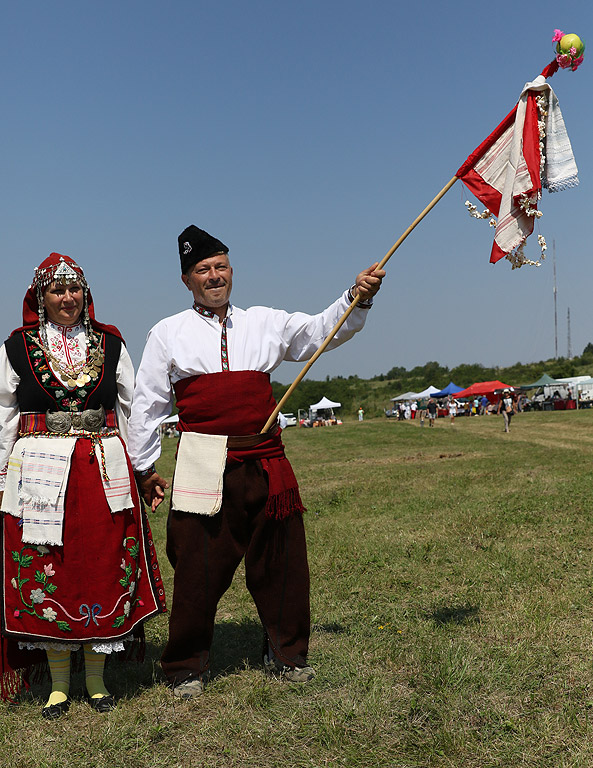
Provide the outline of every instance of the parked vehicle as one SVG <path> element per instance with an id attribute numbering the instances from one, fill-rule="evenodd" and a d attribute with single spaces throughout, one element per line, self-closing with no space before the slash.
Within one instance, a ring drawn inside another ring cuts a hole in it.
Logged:
<path id="1" fill-rule="evenodd" d="M 284 413 L 286 414 L 281 414 L 284 418 L 286 421 L 286 426 L 297 426 L 297 420 L 294 414 L 295 413 Z"/>

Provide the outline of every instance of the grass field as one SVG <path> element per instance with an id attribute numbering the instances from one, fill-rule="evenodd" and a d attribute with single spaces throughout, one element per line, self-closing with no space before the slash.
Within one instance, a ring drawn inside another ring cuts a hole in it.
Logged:
<path id="1" fill-rule="evenodd" d="M 593 537 L 591 503 L 593 492 L 593 411 L 523 414 L 514 418 L 511 434 L 504 434 L 501 416 L 439 420 L 435 428 L 378 419 L 318 430 L 286 430 L 287 452 L 300 479 L 305 505 L 312 584 L 313 627 L 310 661 L 319 674 L 306 687 L 265 680 L 260 663 L 261 631 L 240 570 L 220 606 L 213 650 L 213 680 L 205 695 L 193 703 L 175 700 L 161 679 L 157 661 L 168 631 L 166 616 L 147 624 L 148 658 L 143 666 L 114 663 L 107 668 L 107 684 L 122 699 L 116 710 L 105 716 L 94 714 L 82 698 L 82 679 L 75 679 L 73 706 L 66 717 L 48 724 L 40 716 L 47 684 L 24 694 L 17 705 L 0 705 L 0 765 L 4 768 L 155 768 L 212 766 L 385 767 L 423 766 L 560 768 L 593 765 Z M 170 596 L 172 575 L 164 555 L 165 507 L 151 520 Z M 167 440 L 160 469 L 171 476 L 173 440 Z"/>

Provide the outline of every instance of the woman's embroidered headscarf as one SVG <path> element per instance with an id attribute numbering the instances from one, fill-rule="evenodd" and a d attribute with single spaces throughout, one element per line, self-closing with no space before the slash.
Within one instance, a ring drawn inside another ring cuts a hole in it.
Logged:
<path id="1" fill-rule="evenodd" d="M 83 322 L 88 336 L 92 328 L 100 332 L 108 332 L 122 338 L 118 328 L 100 323 L 95 319 L 93 299 L 82 269 L 75 261 L 68 256 L 52 252 L 35 270 L 34 278 L 25 295 L 23 303 L 23 325 L 13 331 L 11 335 L 21 331 L 39 328 L 43 329 L 46 321 L 43 300 L 44 291 L 53 281 L 66 285 L 76 282 L 80 284 L 84 291 Z"/>

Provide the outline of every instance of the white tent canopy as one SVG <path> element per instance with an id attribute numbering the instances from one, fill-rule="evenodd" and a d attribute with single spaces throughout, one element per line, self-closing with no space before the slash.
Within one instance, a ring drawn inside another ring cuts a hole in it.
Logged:
<path id="1" fill-rule="evenodd" d="M 419 398 L 419 394 L 411 391 L 390 399 L 392 402 L 397 401 L 397 402 L 404 401 L 415 400 Z"/>
<path id="2" fill-rule="evenodd" d="M 441 391 L 436 387 L 430 385 L 430 386 L 421 392 L 420 391 L 417 395 L 418 399 L 422 399 L 431 397 L 435 392 Z"/>
<path id="3" fill-rule="evenodd" d="M 440 391 L 439 389 L 431 385 L 423 391 L 417 393 L 411 391 L 395 397 L 391 398 L 391 402 L 395 402 L 417 400 L 431 397 L 433 393 Z"/>
<path id="4" fill-rule="evenodd" d="M 341 407 L 341 403 L 332 401 L 324 396 L 319 402 L 310 406 L 310 410 L 314 412 L 316 411 Z"/>

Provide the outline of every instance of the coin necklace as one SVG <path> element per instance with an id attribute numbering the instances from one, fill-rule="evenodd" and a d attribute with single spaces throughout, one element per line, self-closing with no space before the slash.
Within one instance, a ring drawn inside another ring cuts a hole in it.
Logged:
<path id="1" fill-rule="evenodd" d="M 91 381 L 95 381 L 99 378 L 100 371 L 104 361 L 104 355 L 101 349 L 103 335 L 91 334 L 88 340 L 87 349 L 87 353 L 85 361 L 77 364 L 65 364 L 52 353 L 49 348 L 36 338 L 34 338 L 34 342 L 40 347 L 55 368 L 59 373 L 60 377 L 70 389 L 77 387 L 83 387 Z"/>

